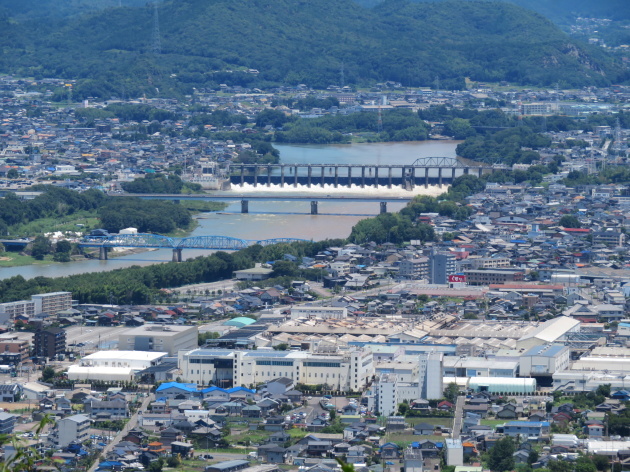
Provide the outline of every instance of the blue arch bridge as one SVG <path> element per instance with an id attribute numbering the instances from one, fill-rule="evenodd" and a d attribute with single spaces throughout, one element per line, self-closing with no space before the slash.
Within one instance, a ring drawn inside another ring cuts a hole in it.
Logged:
<path id="1" fill-rule="evenodd" d="M 281 238 L 258 240 L 247 240 L 224 236 L 198 236 L 183 238 L 173 238 L 156 234 L 139 233 L 135 234 L 116 234 L 105 237 L 86 237 L 78 245 L 82 247 L 90 247 L 99 248 L 99 260 L 108 260 L 108 253 L 110 249 L 115 247 L 169 249 L 173 251 L 173 262 L 181 262 L 183 249 L 197 249 L 235 251 L 257 244 L 264 246 L 280 243 L 288 243 L 308 240 L 293 238 Z"/>

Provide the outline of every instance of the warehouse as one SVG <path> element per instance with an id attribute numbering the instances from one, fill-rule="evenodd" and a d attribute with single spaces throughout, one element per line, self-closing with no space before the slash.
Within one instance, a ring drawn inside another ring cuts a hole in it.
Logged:
<path id="1" fill-rule="evenodd" d="M 100 351 L 82 358 L 77 365 L 70 366 L 67 373 L 69 380 L 88 380 L 133 381 L 136 373 L 146 369 L 152 366 L 158 365 L 167 354 L 166 352 L 121 351 Z"/>

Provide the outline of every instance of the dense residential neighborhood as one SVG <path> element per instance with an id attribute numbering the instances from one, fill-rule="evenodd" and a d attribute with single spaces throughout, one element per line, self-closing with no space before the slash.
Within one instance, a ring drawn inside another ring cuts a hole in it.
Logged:
<path id="1" fill-rule="evenodd" d="M 44 183 L 76 190 L 100 189 L 112 195 L 129 194 L 129 184 L 156 174 L 179 175 L 190 191 L 228 191 L 231 164 L 265 157 L 284 119 L 304 120 L 369 113 L 380 118 L 393 109 L 431 114 L 446 110 L 472 110 L 517 120 L 540 117 L 546 144 L 537 148 L 539 161 L 485 164 L 504 179 L 464 175 L 447 205 L 435 200 L 437 211 L 411 211 L 412 224 L 428 228 L 426 239 L 397 240 L 401 230 L 390 227 L 382 237 L 328 241 L 307 257 L 282 244 L 269 258 L 228 274 L 228 278 L 165 288 L 148 303 L 126 305 L 109 293 L 108 303 L 89 303 L 72 291 L 48 291 L 0 303 L 0 428 L 4 461 L 35 459 L 41 472 L 162 470 L 170 468 L 211 472 L 340 471 L 337 458 L 360 472 L 427 471 L 468 472 L 545 469 L 554 472 L 622 472 L 628 464 L 630 445 L 630 347 L 630 240 L 630 186 L 623 178 L 630 131 L 620 124 L 554 129 L 553 118 L 580 120 L 627 114 L 628 86 L 574 90 L 525 90 L 481 85 L 462 91 L 408 89 L 390 81 L 361 91 L 335 85 L 322 92 L 302 86 L 261 90 L 222 86 L 220 91 L 201 90 L 182 100 L 161 98 L 55 105 L 47 101 L 61 79 L 26 80 L 1 76 L 0 185 L 7 198 L 32 199 L 43 190 L 29 187 Z M 425 121 L 432 140 L 454 137 L 457 119 Z M 83 240 L 83 230 L 49 235 L 55 242 Z M 34 244 L 7 234 L 4 243 L 12 256 L 11 244 Z M 291 107 L 280 103 L 289 99 L 322 106 Z M 257 119 L 272 111 L 281 120 L 272 124 Z M 407 208 L 426 204 L 431 197 L 417 196 Z M 266 135 L 265 147 L 250 139 Z M 223 121 L 204 121 L 215 112 Z"/>

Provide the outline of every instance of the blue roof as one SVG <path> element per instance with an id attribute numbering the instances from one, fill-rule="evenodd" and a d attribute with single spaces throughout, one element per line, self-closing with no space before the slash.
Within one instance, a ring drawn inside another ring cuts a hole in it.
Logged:
<path id="1" fill-rule="evenodd" d="M 169 382 L 160 385 L 156 391 L 156 392 L 160 392 L 173 387 L 186 391 L 191 392 L 197 392 L 198 390 L 196 384 L 186 384 L 178 382 Z"/>
<path id="2" fill-rule="evenodd" d="M 224 389 L 215 386 L 211 386 L 207 388 L 201 390 L 202 393 L 207 393 L 215 391 L 219 391 L 227 393 L 228 392 Z"/>
<path id="3" fill-rule="evenodd" d="M 534 356 L 549 357 L 553 357 L 563 350 L 566 347 L 563 345 L 543 345 L 539 346 L 535 346 L 530 349 L 521 356 Z"/>
<path id="4" fill-rule="evenodd" d="M 228 393 L 232 393 L 236 392 L 243 391 L 250 393 L 255 393 L 255 390 L 248 389 L 244 387 L 240 386 L 238 387 L 234 387 L 227 390 Z"/>

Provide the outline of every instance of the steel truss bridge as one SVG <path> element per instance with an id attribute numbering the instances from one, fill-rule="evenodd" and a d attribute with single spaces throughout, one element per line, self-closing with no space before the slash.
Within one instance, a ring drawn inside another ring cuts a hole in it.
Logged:
<path id="1" fill-rule="evenodd" d="M 90 247 L 99 248 L 99 260 L 107 260 L 109 249 L 116 247 L 155 249 L 173 249 L 173 262 L 181 262 L 183 249 L 197 249 L 212 250 L 235 251 L 255 245 L 266 246 L 281 243 L 290 243 L 308 240 L 293 238 L 279 238 L 259 240 L 248 240 L 224 236 L 196 236 L 184 238 L 177 238 L 147 233 L 139 233 L 135 234 L 118 234 L 107 237 L 85 237 L 78 245 L 82 247 Z"/>

